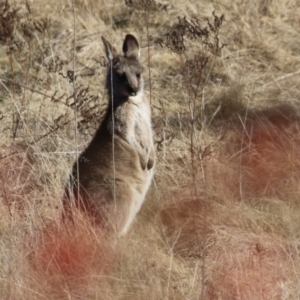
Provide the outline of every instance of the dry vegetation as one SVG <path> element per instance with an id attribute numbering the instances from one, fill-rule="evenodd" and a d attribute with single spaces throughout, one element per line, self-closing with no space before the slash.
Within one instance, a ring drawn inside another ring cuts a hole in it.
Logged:
<path id="1" fill-rule="evenodd" d="M 126 1 L 66 0 L 0 0 L 0 214 L 0 299 L 220 299 L 224 300 L 283 299 L 300 299 L 300 204 L 300 49 L 299 26 L 300 4 L 298 0 L 211 1 L 193 0 L 164 1 L 130 0 Z M 106 65 L 101 34 L 120 47 L 125 33 L 133 33 L 140 40 L 145 67 L 144 75 L 151 99 L 158 160 L 155 181 L 145 203 L 129 234 L 114 249 L 93 225 L 79 213 L 76 227 L 60 223 L 61 200 L 64 184 L 76 155 L 86 146 L 99 122 L 106 105 L 104 82 Z"/>

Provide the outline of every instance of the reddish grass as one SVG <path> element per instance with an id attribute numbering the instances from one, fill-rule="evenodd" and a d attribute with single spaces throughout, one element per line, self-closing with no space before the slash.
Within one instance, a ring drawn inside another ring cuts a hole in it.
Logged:
<path id="1" fill-rule="evenodd" d="M 274 116 L 271 118 L 257 118 L 255 121 L 251 120 L 245 124 L 245 128 L 242 132 L 243 138 L 241 142 L 242 151 L 240 159 L 242 174 L 242 187 L 246 195 L 265 196 L 273 196 L 286 197 L 287 193 L 300 179 L 300 135 L 298 122 L 294 120 L 289 120 L 281 116 Z"/>
<path id="2" fill-rule="evenodd" d="M 183 257 L 192 257 L 197 258 L 203 250 L 204 245 L 209 233 L 212 231 L 207 225 L 208 219 L 205 217 L 212 218 L 211 210 L 212 210 L 210 203 L 200 198 L 192 198 L 194 199 L 181 198 L 178 194 L 172 204 L 170 200 L 161 211 L 160 216 L 161 222 L 164 227 L 165 238 L 176 253 Z"/>
<path id="3" fill-rule="evenodd" d="M 101 282 L 105 282 L 107 275 L 111 272 L 114 253 L 113 249 L 107 239 L 104 237 L 99 228 L 95 228 L 91 222 L 84 216 L 80 212 L 76 212 L 75 223 L 71 222 L 62 224 L 45 229 L 41 234 L 39 241 L 36 247 L 29 257 L 34 275 L 40 283 L 40 286 L 47 286 L 50 290 L 55 289 L 54 295 L 59 295 L 63 296 L 79 294 L 81 290 L 85 294 L 87 289 L 97 283 Z"/>
<path id="4" fill-rule="evenodd" d="M 254 114 L 244 120 L 239 120 L 230 125 L 224 139 L 225 147 L 218 153 L 213 154 L 213 159 L 209 159 L 205 162 L 207 181 L 206 179 L 207 186 L 210 190 L 211 194 L 221 198 L 226 197 L 232 199 L 244 200 L 249 198 L 270 197 L 276 197 L 282 200 L 289 201 L 294 201 L 298 191 L 298 183 L 300 179 L 300 124 L 298 118 L 291 116 L 282 115 L 277 111 L 269 115 L 265 114 Z"/>
<path id="5" fill-rule="evenodd" d="M 262 239 L 249 234 L 252 236 L 220 240 L 218 241 L 219 251 L 215 251 L 211 268 L 210 279 L 207 283 L 205 291 L 205 299 L 240 300 L 265 299 L 265 300 L 282 299 L 287 299 L 288 292 L 285 280 L 289 275 L 290 266 L 288 262 L 288 258 L 283 246 L 279 244 L 275 241 L 271 241 L 269 237 Z"/>
<path id="6" fill-rule="evenodd" d="M 213 201 L 205 201 L 201 198 L 187 199 L 177 197 L 173 202 L 166 205 L 160 214 L 161 221 L 164 226 L 165 240 L 169 241 L 169 246 L 175 255 L 187 259 L 201 259 L 203 266 L 201 270 L 201 275 L 205 280 L 202 287 L 203 299 L 238 300 L 266 299 L 287 299 L 288 293 L 287 278 L 293 278 L 293 271 L 289 255 L 288 244 L 276 235 L 272 236 L 263 233 L 262 227 L 257 234 L 252 232 L 251 228 L 247 228 L 236 212 L 231 212 L 227 205 Z M 239 228 L 239 224 L 244 225 Z"/>

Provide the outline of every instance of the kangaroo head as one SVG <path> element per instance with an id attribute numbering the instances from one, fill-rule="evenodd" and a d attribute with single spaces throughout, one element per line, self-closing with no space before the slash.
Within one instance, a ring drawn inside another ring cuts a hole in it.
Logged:
<path id="1" fill-rule="evenodd" d="M 143 92 L 143 81 L 142 74 L 143 68 L 139 60 L 140 55 L 140 51 L 139 44 L 135 37 L 131 34 L 127 34 L 123 43 L 123 55 L 118 54 L 115 48 L 103 37 L 102 38 L 105 48 L 106 55 L 110 63 L 107 77 L 106 86 L 110 97 L 113 93 L 114 101 L 126 101 L 129 97 L 133 97 Z"/>

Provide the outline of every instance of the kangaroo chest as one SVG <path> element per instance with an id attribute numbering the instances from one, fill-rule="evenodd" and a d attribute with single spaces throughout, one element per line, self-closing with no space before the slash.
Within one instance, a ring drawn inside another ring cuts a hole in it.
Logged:
<path id="1" fill-rule="evenodd" d="M 148 104 L 142 102 L 137 104 L 129 102 L 118 108 L 115 114 L 115 130 L 131 145 L 147 155 L 149 152 L 153 144 L 153 141 L 151 125 L 150 109 Z"/>

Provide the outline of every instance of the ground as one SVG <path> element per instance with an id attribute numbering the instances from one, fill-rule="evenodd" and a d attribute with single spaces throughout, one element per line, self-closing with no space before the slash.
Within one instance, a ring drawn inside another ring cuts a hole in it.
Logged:
<path id="1" fill-rule="evenodd" d="M 0 299 L 229 299 L 299 299 L 300 271 L 299 246 L 300 182 L 300 103 L 300 53 L 299 24 L 300 6 L 298 0 L 212 1 L 192 0 L 164 1 L 56 0 L 14 1 L 0 1 L 0 201 Z M 61 203 L 64 186 L 74 160 L 90 140 L 100 122 L 108 102 L 104 85 L 107 63 L 101 36 L 106 38 L 121 51 L 123 39 L 127 33 L 134 34 L 140 42 L 146 93 L 151 102 L 157 159 L 155 178 L 144 204 L 129 233 L 113 247 L 103 235 L 84 215 L 78 213 L 76 226 L 61 223 Z"/>

